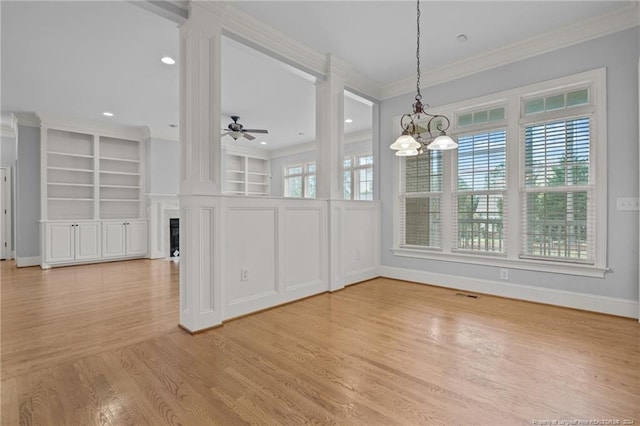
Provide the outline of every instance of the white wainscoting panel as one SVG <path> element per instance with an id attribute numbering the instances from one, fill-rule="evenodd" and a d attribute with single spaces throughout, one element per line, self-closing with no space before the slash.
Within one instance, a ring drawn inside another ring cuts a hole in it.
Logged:
<path id="1" fill-rule="evenodd" d="M 328 290 L 328 264 L 327 201 L 275 198 L 226 196 L 225 200 L 225 230 L 223 238 L 225 266 L 223 289 L 225 303 L 224 319 L 232 318 L 323 292 Z M 242 280 L 242 270 L 246 270 L 246 280 Z"/>
<path id="2" fill-rule="evenodd" d="M 331 291 L 339 290 L 347 285 L 374 278 L 379 277 L 380 255 L 380 216 L 381 204 L 376 201 L 331 201 L 331 282 Z"/>
<path id="3" fill-rule="evenodd" d="M 323 209 L 319 206 L 307 208 L 303 207 L 284 207 L 282 255 L 283 259 L 281 280 L 286 291 L 317 285 L 322 283 L 324 277 L 323 266 L 320 261 L 325 258 L 326 244 Z"/>
<path id="4" fill-rule="evenodd" d="M 277 232 L 277 211 L 275 207 L 252 207 L 248 208 L 234 207 L 227 208 L 226 243 L 227 268 L 225 281 L 227 288 L 227 301 L 229 306 L 276 294 L 277 290 L 276 268 Z M 245 281 L 242 278 L 242 270 L 246 271 Z"/>
<path id="5" fill-rule="evenodd" d="M 181 278 L 180 283 L 180 324 L 188 330 L 193 331 L 201 330 L 221 324 L 223 318 L 221 260 L 222 254 L 220 238 L 222 225 L 221 214 L 223 202 L 220 197 L 187 195 L 180 197 L 180 215 L 181 229 L 189 231 L 180 233 L 180 242 L 181 252 L 185 255 L 180 265 Z"/>

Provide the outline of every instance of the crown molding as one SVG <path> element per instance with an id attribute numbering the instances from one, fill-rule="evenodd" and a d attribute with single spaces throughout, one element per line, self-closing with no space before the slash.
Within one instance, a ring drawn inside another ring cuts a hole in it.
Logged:
<path id="1" fill-rule="evenodd" d="M 638 26 L 640 25 L 640 8 L 636 2 L 613 12 L 580 22 L 559 30 L 546 33 L 456 62 L 422 74 L 421 79 L 423 83 L 421 87 L 428 87 L 465 77 L 484 71 L 539 55 L 557 50 Z M 412 92 L 415 88 L 415 77 L 410 77 L 382 87 L 380 100 L 386 99 Z"/>
<path id="2" fill-rule="evenodd" d="M 316 142 L 314 141 L 304 143 L 273 150 L 271 152 L 271 159 L 286 157 L 316 150 Z M 372 134 L 370 130 L 362 130 L 360 131 L 354 132 L 344 135 L 344 145 L 366 141 L 372 141 Z"/>
<path id="3" fill-rule="evenodd" d="M 119 138 L 125 139 L 142 140 L 150 137 L 150 132 L 148 126 L 129 126 L 102 122 L 102 121 L 71 118 L 51 113 L 36 113 L 42 127 L 50 127 L 75 132 L 93 134 L 97 133 L 103 136 Z"/>
<path id="4" fill-rule="evenodd" d="M 220 17 L 224 34 L 276 59 L 310 74 L 316 78 L 325 79 L 330 71 L 336 72 L 345 82 L 345 86 L 374 99 L 379 99 L 381 94 L 380 84 L 366 77 L 355 69 L 351 64 L 334 56 L 332 61 L 329 56 L 319 52 L 291 37 L 269 26 L 251 15 L 234 7 L 228 2 L 198 2 L 199 5 Z"/>
<path id="5" fill-rule="evenodd" d="M 40 127 L 41 123 L 39 117 L 35 113 L 21 112 L 13 112 L 17 120 L 17 125 L 21 126 L 30 127 Z"/>
<path id="6" fill-rule="evenodd" d="M 223 147 L 224 151 L 228 154 L 235 155 L 241 155 L 263 159 L 267 159 L 267 160 L 271 158 L 269 151 L 256 148 L 247 147 L 241 146 L 236 145 L 230 142 L 223 141 Z"/>
<path id="7" fill-rule="evenodd" d="M 17 119 L 15 115 L 9 112 L 2 112 L 0 115 L 0 136 L 2 137 L 13 138 L 17 137 L 17 128 L 18 124 Z"/>

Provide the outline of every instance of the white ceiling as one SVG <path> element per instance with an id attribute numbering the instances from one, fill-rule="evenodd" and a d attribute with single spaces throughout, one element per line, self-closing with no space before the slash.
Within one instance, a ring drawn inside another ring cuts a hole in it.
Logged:
<path id="1" fill-rule="evenodd" d="M 160 64 L 159 57 L 166 55 L 178 57 L 178 31 L 175 23 L 128 2 L 120 1 L 98 2 L 18 2 L 2 0 L 1 6 L 1 111 L 22 112 L 47 112 L 85 119 L 111 121 L 128 125 L 148 125 L 154 136 L 177 139 L 177 130 L 168 126 L 178 122 L 178 67 Z M 268 1 L 246 2 L 232 2 L 235 7 L 320 52 L 330 52 L 354 65 L 359 72 L 384 86 L 415 74 L 415 3 L 411 1 L 360 1 L 356 2 Z M 627 6 L 635 2 L 597 1 L 490 2 L 427 1 L 422 3 L 422 72 L 493 50 Z M 315 132 L 315 91 L 313 82 L 270 58 L 225 37 L 223 41 L 223 90 L 222 94 L 223 128 L 231 121 L 226 115 L 240 115 L 241 123 L 250 128 L 267 128 L 271 133 L 243 146 L 254 146 L 263 140 L 269 143 L 261 148 L 274 149 L 312 140 Z M 344 115 L 355 121 L 345 125 L 345 132 L 357 131 L 371 126 L 369 106 L 347 98 Z M 466 44 L 456 41 L 457 34 L 467 34 Z M 109 120 L 101 115 L 103 111 L 111 111 L 116 115 Z"/>

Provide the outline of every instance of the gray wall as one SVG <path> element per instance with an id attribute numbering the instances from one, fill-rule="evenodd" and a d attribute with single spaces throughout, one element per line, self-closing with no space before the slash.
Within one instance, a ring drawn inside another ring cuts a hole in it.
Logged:
<path id="1" fill-rule="evenodd" d="M 431 106 L 443 105 L 602 67 L 607 67 L 608 187 L 608 265 L 611 270 L 604 278 L 594 278 L 519 270 L 511 270 L 509 283 L 519 284 L 634 300 L 638 300 L 638 212 L 616 211 L 617 197 L 638 197 L 638 119 L 638 59 L 640 52 L 640 31 L 637 27 L 628 30 L 463 78 L 423 90 L 423 96 Z M 429 260 L 397 257 L 391 253 L 393 230 L 393 152 L 387 148 L 393 137 L 392 118 L 408 112 L 413 100 L 412 93 L 381 102 L 380 172 L 381 198 L 383 204 L 381 265 L 488 280 L 498 280 L 498 268 Z"/>
<path id="2" fill-rule="evenodd" d="M 178 142 L 174 141 L 155 138 L 151 138 L 149 142 L 146 146 L 147 150 L 146 154 L 147 160 L 146 166 L 148 179 L 147 186 L 147 192 L 154 194 L 178 194 L 179 190 L 179 182 L 180 176 L 179 172 L 180 156 L 180 146 Z"/>
<path id="3" fill-rule="evenodd" d="M 19 126 L 18 130 L 17 165 L 16 170 L 17 190 L 16 205 L 17 215 L 15 219 L 17 240 L 16 245 L 16 257 L 36 257 L 40 255 L 39 221 L 40 217 L 40 137 L 40 128 Z"/>

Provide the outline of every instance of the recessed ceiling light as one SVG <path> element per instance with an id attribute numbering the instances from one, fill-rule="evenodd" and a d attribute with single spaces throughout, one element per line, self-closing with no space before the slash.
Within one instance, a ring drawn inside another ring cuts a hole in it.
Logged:
<path id="1" fill-rule="evenodd" d="M 460 35 L 456 36 L 457 41 L 462 43 L 467 41 L 468 39 L 468 37 L 464 34 L 458 34 Z"/>
<path id="2" fill-rule="evenodd" d="M 261 141 L 260 143 L 261 145 L 265 145 L 268 143 L 264 141 Z"/>
<path id="3" fill-rule="evenodd" d="M 161 62 L 165 63 L 163 64 L 172 65 L 176 63 L 176 62 L 174 59 L 168 56 L 165 56 L 161 58 Z"/>
<path id="4" fill-rule="evenodd" d="M 169 127 L 173 128 L 177 128 L 179 126 L 176 124 L 169 124 Z"/>
<path id="5" fill-rule="evenodd" d="M 301 136 L 305 134 L 303 132 L 299 132 L 298 135 L 302 135 Z"/>
<path id="6" fill-rule="evenodd" d="M 348 118 L 343 121 L 346 123 L 352 123 L 353 121 L 352 119 Z"/>
<path id="7" fill-rule="evenodd" d="M 111 112 L 109 112 L 105 111 L 104 113 L 103 111 L 103 115 L 108 117 L 112 117 L 115 115 Z"/>

